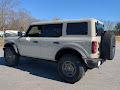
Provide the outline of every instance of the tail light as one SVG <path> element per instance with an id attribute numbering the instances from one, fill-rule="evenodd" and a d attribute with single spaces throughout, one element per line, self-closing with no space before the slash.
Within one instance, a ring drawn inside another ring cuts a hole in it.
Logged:
<path id="1" fill-rule="evenodd" d="M 92 43 L 92 53 L 96 53 L 97 51 L 97 42 L 95 41 L 93 42 Z"/>

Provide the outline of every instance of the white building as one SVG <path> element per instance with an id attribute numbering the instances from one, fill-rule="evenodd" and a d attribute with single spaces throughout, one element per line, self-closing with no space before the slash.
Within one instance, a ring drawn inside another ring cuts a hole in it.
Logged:
<path id="1" fill-rule="evenodd" d="M 18 36 L 18 31 L 20 30 L 6 30 L 5 33 L 6 38 L 7 37 L 11 37 Z"/>
<path id="2" fill-rule="evenodd" d="M 0 31 L 0 37 L 2 37 L 4 33 L 3 31 Z"/>

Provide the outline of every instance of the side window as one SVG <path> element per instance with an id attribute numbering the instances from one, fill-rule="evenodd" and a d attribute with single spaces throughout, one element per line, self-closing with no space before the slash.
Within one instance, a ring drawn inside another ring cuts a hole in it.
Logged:
<path id="1" fill-rule="evenodd" d="M 47 25 L 43 25 L 42 30 L 42 36 L 45 37 L 60 37 L 62 34 L 62 24 L 51 24 Z"/>
<path id="2" fill-rule="evenodd" d="M 40 37 L 41 35 L 42 26 L 40 25 L 36 26 L 32 26 L 29 28 L 29 32 L 28 32 L 27 36 L 34 37 Z"/>
<path id="3" fill-rule="evenodd" d="M 101 36 L 104 32 L 104 28 L 102 24 L 98 23 L 99 24 L 95 23 L 96 30 L 96 34 L 97 36 Z"/>
<path id="4" fill-rule="evenodd" d="M 68 23 L 67 26 L 66 34 L 69 35 L 87 35 L 88 31 L 88 23 L 86 22 L 82 22 L 80 23 Z"/>

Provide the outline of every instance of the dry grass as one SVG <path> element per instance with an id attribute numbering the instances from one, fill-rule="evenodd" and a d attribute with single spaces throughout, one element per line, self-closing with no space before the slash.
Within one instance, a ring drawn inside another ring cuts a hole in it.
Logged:
<path id="1" fill-rule="evenodd" d="M 120 36 L 116 36 L 116 41 L 119 41 L 120 43 Z"/>
<path id="2" fill-rule="evenodd" d="M 2 38 L 0 36 L 0 46 L 1 48 L 4 44 L 4 42 Z"/>

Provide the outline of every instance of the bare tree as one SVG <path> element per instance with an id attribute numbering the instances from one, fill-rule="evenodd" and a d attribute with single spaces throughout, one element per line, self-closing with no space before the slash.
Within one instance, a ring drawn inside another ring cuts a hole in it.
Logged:
<path id="1" fill-rule="evenodd" d="M 115 24 L 115 22 L 111 21 L 107 20 L 109 21 L 103 21 L 105 28 L 105 30 L 114 30 Z"/>
<path id="2" fill-rule="evenodd" d="M 56 16 L 54 16 L 53 19 L 53 21 L 58 20 L 60 20 L 60 18 Z"/>
<path id="3" fill-rule="evenodd" d="M 0 13 L 1 11 L 0 16 L 0 20 L 1 26 L 0 24 L 1 29 L 5 32 L 5 28 L 4 30 L 5 27 L 5 24 L 8 17 L 8 13 L 12 8 L 13 10 L 13 6 L 14 7 L 19 3 L 15 0 L 0 0 Z"/>
<path id="4" fill-rule="evenodd" d="M 8 15 L 9 15 L 7 20 L 6 21 L 6 26 L 7 24 L 6 29 L 19 30 L 19 26 L 20 26 L 17 12 L 16 12 L 13 10 L 11 10 Z"/>
<path id="5" fill-rule="evenodd" d="M 11 10 L 9 14 L 9 16 L 7 20 L 7 29 L 11 29 L 16 30 L 25 31 L 32 22 L 36 22 L 40 20 L 38 20 L 32 16 L 30 12 L 25 9 L 19 9 L 19 10 L 15 12 L 14 10 Z"/>
<path id="6" fill-rule="evenodd" d="M 19 28 L 23 28 L 25 31 L 31 23 L 39 21 L 40 20 L 38 20 L 32 16 L 30 12 L 25 9 L 20 9 L 18 10 L 18 14 L 19 18 L 18 16 L 19 22 L 21 27 Z"/>

